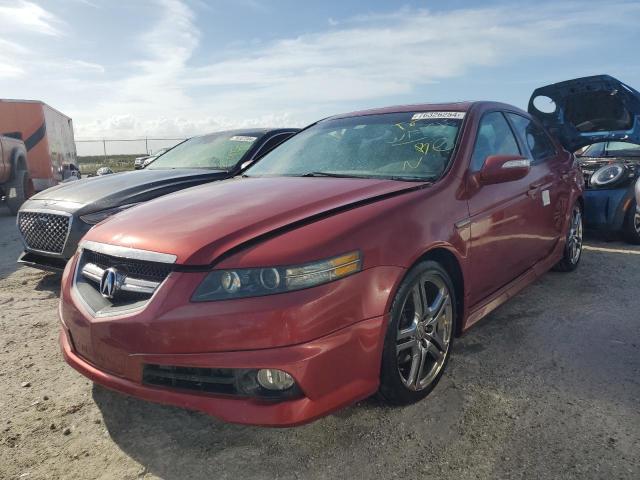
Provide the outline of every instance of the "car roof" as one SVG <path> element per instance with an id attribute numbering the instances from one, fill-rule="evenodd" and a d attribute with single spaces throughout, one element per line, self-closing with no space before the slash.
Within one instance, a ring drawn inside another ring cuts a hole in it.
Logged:
<path id="1" fill-rule="evenodd" d="M 516 110 L 526 114 L 523 110 L 508 104 L 498 102 L 486 101 L 463 101 L 459 102 L 439 103 L 414 104 L 393 106 L 363 110 L 332 116 L 325 120 L 338 119 L 369 115 L 396 113 L 413 112 L 445 111 L 462 112 L 468 112 L 473 106 L 482 106 L 486 108 L 492 107 L 501 109 Z"/>
<path id="2" fill-rule="evenodd" d="M 299 128 L 287 128 L 281 127 L 279 128 L 256 128 L 236 129 L 224 130 L 212 132 L 206 134 L 194 136 L 193 138 L 202 137 L 206 137 L 211 135 L 226 134 L 232 134 L 240 136 L 262 136 L 266 134 L 283 133 L 294 133 L 299 131 Z"/>

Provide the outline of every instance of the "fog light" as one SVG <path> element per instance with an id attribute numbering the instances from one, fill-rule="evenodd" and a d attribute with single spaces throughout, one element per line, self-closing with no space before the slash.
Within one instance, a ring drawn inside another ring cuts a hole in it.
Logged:
<path id="1" fill-rule="evenodd" d="M 270 390 L 286 390 L 294 385 L 294 379 L 287 373 L 283 371 L 275 369 L 262 369 L 258 371 L 257 378 L 258 383 L 264 388 Z"/>

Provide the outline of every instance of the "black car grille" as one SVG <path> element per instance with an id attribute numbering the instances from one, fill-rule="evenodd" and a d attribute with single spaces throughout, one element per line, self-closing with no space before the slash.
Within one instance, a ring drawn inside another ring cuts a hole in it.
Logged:
<path id="1" fill-rule="evenodd" d="M 235 371 L 231 369 L 221 369 L 169 366 L 146 364 L 143 369 L 143 383 L 149 385 L 188 390 L 192 390 L 206 393 L 229 394 L 237 394 Z"/>
<path id="2" fill-rule="evenodd" d="M 18 217 L 18 226 L 21 234 L 28 248 L 34 250 L 51 253 L 61 254 L 64 249 L 70 226 L 70 216 L 58 214 L 24 211 L 20 211 Z"/>
<path id="3" fill-rule="evenodd" d="M 103 269 L 112 268 L 117 268 L 125 273 L 129 276 L 158 282 L 162 282 L 172 270 L 172 265 L 121 258 L 108 255 L 89 250 L 84 250 L 83 255 L 83 263 L 92 263 Z"/>
<path id="4" fill-rule="evenodd" d="M 591 177 L 592 176 L 594 172 L 592 171 L 584 171 L 583 169 L 583 175 L 585 183 L 585 188 L 588 189 L 592 188 L 590 181 Z"/>

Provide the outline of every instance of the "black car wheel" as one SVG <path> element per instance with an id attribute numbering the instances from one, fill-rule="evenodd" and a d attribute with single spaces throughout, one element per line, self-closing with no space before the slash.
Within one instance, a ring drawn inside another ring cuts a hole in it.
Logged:
<path id="1" fill-rule="evenodd" d="M 570 221 L 564 250 L 563 257 L 553 268 L 555 271 L 568 272 L 576 269 L 581 258 L 583 242 L 583 224 L 582 209 L 579 203 L 576 203 L 573 208 Z"/>
<path id="2" fill-rule="evenodd" d="M 381 382 L 379 394 L 385 402 L 401 405 L 413 403 L 422 399 L 433 389 L 443 374 L 451 352 L 457 317 L 455 291 L 449 274 L 438 262 L 425 261 L 412 268 L 400 286 L 393 303 L 390 321 L 385 339 L 381 369 Z"/>
<path id="3" fill-rule="evenodd" d="M 637 206 L 634 201 L 634 203 L 629 210 L 626 218 L 624 228 L 624 232 L 626 240 L 630 243 L 636 244 L 640 244 L 640 211 L 638 211 Z"/>
<path id="4" fill-rule="evenodd" d="M 18 212 L 22 204 L 35 193 L 32 180 L 29 174 L 26 170 L 19 170 L 15 172 L 15 178 L 8 184 L 6 199 L 6 203 L 12 215 L 16 215 Z"/>

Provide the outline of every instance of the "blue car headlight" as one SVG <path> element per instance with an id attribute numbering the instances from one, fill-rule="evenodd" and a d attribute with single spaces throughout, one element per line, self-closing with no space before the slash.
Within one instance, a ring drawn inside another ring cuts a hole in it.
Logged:
<path id="1" fill-rule="evenodd" d="M 620 180 L 626 172 L 626 167 L 623 165 L 618 163 L 614 163 L 602 167 L 595 171 L 590 180 L 591 185 L 595 187 L 599 187 L 613 184 Z"/>

